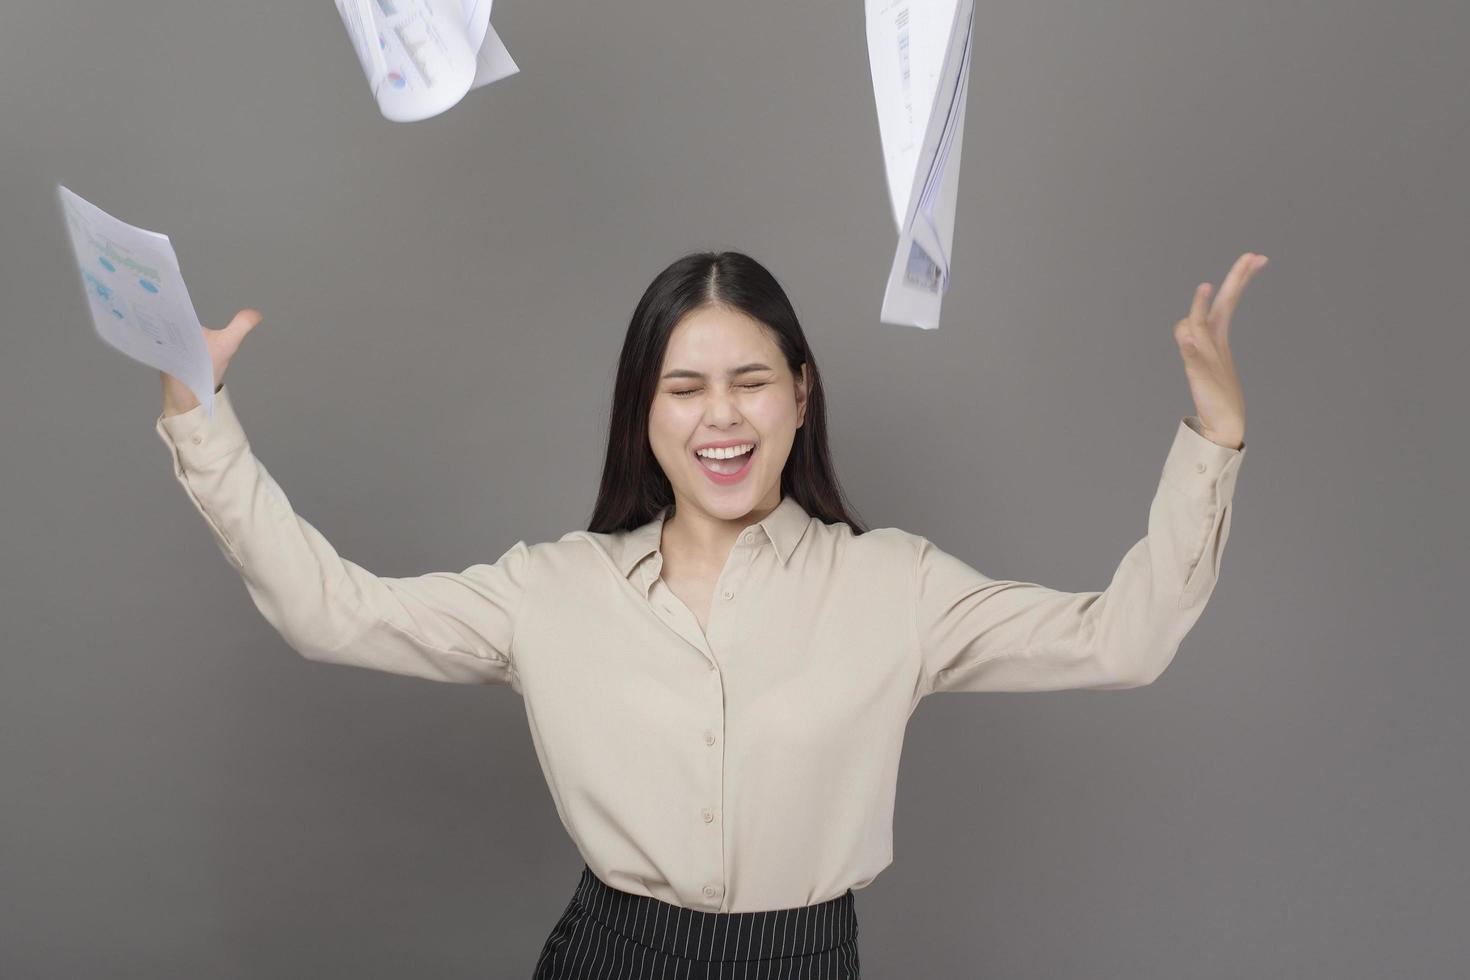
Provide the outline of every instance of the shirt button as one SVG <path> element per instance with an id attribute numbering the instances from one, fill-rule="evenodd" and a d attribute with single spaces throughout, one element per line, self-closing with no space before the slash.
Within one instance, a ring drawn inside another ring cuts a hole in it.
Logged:
<path id="1" fill-rule="evenodd" d="M 707 663 L 708 669 L 711 672 L 715 672 L 717 668 L 713 663 Z"/>
<path id="2" fill-rule="evenodd" d="M 706 823 L 712 822 L 714 818 L 713 811 L 709 808 L 704 808 L 702 811 L 703 818 Z"/>
<path id="3" fill-rule="evenodd" d="M 196 444 L 200 444 L 202 441 L 202 436 L 196 434 L 191 438 L 192 443 Z"/>
<path id="4" fill-rule="evenodd" d="M 750 543 L 754 540 L 754 536 L 753 532 L 749 532 L 744 535 L 743 539 L 746 543 Z"/>
<path id="5" fill-rule="evenodd" d="M 725 590 L 722 594 L 723 594 L 724 598 L 729 599 L 733 598 L 733 592 L 729 590 Z"/>
<path id="6" fill-rule="evenodd" d="M 704 739 L 707 745 L 713 745 L 716 739 L 715 735 L 711 732 L 705 732 Z"/>
<path id="7" fill-rule="evenodd" d="M 703 890 L 706 897 L 713 897 L 718 893 L 718 889 L 714 886 L 710 885 L 706 885 Z"/>
<path id="8" fill-rule="evenodd" d="M 1198 473 L 1203 473 L 1206 471 L 1206 467 L 1205 463 L 1201 462 L 1197 462 L 1195 465 L 1195 471 Z"/>

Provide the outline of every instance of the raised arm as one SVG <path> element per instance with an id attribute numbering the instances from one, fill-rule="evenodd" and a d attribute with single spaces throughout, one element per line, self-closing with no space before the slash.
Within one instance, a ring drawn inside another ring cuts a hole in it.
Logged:
<path id="1" fill-rule="evenodd" d="M 493 564 L 476 564 L 460 572 L 437 572 L 409 578 L 380 577 L 339 555 L 321 533 L 295 513 L 285 493 L 253 453 L 233 407 L 228 389 L 217 387 L 212 420 L 200 405 L 170 414 L 168 406 L 155 422 L 156 431 L 171 451 L 175 477 L 205 521 L 221 551 L 240 574 L 256 607 L 289 645 L 307 659 L 369 668 L 449 682 L 513 684 L 515 619 L 525 590 L 530 556 L 526 542 L 518 541 Z"/>
<path id="2" fill-rule="evenodd" d="M 202 328 L 217 384 L 213 419 L 206 415 L 193 393 L 173 375 L 160 371 L 164 408 L 154 426 L 171 453 L 175 476 L 209 528 L 219 548 L 242 577 L 257 608 L 293 649 L 310 659 L 448 681 L 517 685 L 512 651 L 516 617 L 526 586 L 530 552 L 520 540 L 492 564 L 476 564 L 458 573 L 440 572 L 409 578 L 382 578 L 341 557 L 315 528 L 295 514 L 285 494 L 252 452 L 223 382 L 231 360 L 262 318 L 257 309 L 245 308 L 222 329 Z"/>
<path id="3" fill-rule="evenodd" d="M 1149 511 L 1147 534 L 1127 551 L 1105 591 L 1061 592 L 1030 582 L 993 579 L 920 537 L 915 564 L 916 640 L 921 660 L 923 694 L 945 691 L 1039 691 L 1080 688 L 1113 689 L 1149 685 L 1170 663 L 1184 637 L 1199 618 L 1215 586 L 1231 520 L 1233 493 L 1246 446 L 1232 449 L 1209 440 L 1198 432 L 1199 420 L 1191 415 L 1180 421 Z"/>
<path id="4" fill-rule="evenodd" d="M 1213 591 L 1230 527 L 1234 489 L 1244 454 L 1244 396 L 1229 343 L 1231 321 L 1246 283 L 1267 264 L 1266 256 L 1248 252 L 1238 256 L 1212 303 L 1208 281 L 1195 286 L 1188 315 L 1174 324 L 1173 331 L 1197 413 L 1180 420 L 1149 513 L 1147 535 L 1128 550 L 1105 591 L 1068 593 L 1027 582 L 993 580 L 920 537 L 915 553 L 915 632 L 920 661 L 920 696 L 938 691 L 1036 691 L 1072 688 L 1126 688 L 1150 684 L 1167 667 Z"/>

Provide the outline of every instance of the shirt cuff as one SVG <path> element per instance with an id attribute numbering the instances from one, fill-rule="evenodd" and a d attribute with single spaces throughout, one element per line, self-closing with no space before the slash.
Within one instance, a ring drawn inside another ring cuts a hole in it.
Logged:
<path id="1" fill-rule="evenodd" d="M 155 421 L 155 428 L 160 437 L 173 453 L 176 476 L 187 470 L 198 470 L 245 445 L 248 440 L 233 408 L 227 386 L 222 383 L 215 391 L 212 419 L 206 412 L 202 403 L 187 411 L 173 415 L 159 414 Z"/>
<path id="2" fill-rule="evenodd" d="M 1163 471 L 1163 480 L 1182 494 L 1195 499 L 1209 499 L 1218 488 L 1219 500 L 1230 500 L 1246 449 L 1245 443 L 1234 449 L 1220 445 L 1202 434 L 1202 423 L 1198 416 L 1186 416 L 1180 420 Z"/>

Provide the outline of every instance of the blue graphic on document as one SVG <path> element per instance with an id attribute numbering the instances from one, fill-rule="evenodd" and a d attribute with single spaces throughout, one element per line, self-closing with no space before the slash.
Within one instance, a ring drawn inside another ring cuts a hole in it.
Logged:
<path id="1" fill-rule="evenodd" d="M 107 308 L 116 319 L 126 319 L 127 318 L 117 302 L 112 289 L 93 275 L 90 271 L 83 269 L 82 274 L 84 281 L 99 303 Z"/>

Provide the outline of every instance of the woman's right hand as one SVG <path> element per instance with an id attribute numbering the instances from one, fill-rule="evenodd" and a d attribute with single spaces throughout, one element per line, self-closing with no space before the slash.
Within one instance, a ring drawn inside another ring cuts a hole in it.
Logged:
<path id="1" fill-rule="evenodd" d="M 221 385 L 228 366 L 246 336 L 261 320 L 261 314 L 255 309 L 247 308 L 239 311 L 225 328 L 219 330 L 204 327 L 203 332 L 213 367 L 215 390 Z M 199 400 L 189 388 L 169 373 L 160 371 L 162 381 L 164 404 L 164 414 L 169 416 L 188 411 L 200 404 Z"/>

